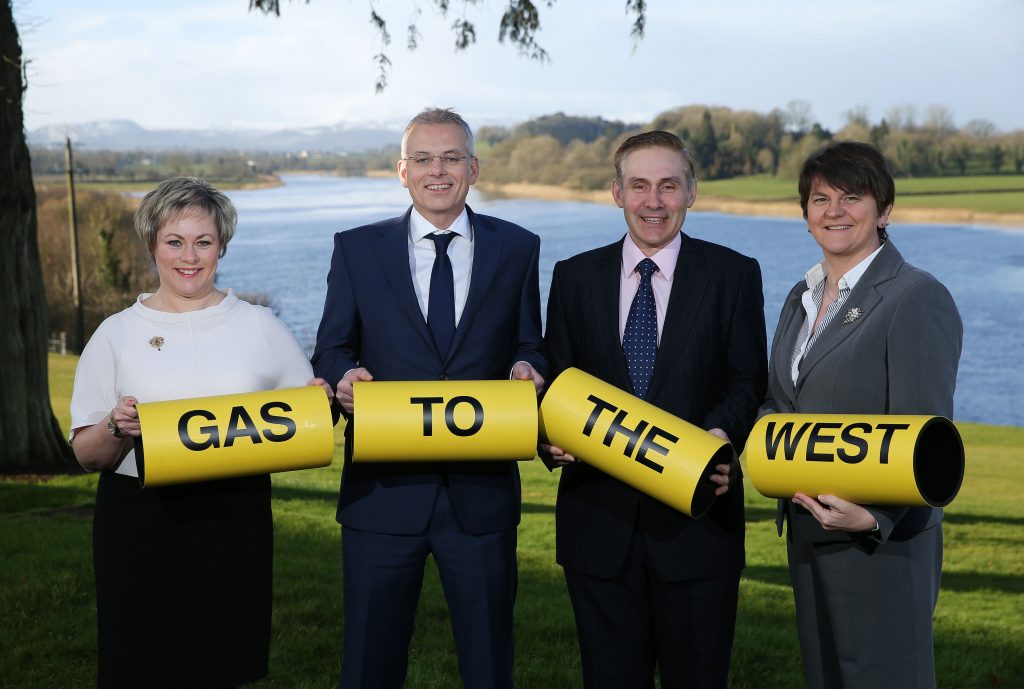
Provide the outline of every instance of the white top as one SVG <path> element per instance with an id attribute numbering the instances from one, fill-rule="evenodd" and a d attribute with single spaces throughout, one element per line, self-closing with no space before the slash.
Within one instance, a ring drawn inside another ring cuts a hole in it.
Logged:
<path id="1" fill-rule="evenodd" d="M 410 217 L 409 248 L 411 273 L 416 294 L 425 321 L 428 313 L 430 279 L 436 254 L 436 244 L 426 237 L 432 233 L 445 234 L 452 232 L 456 234 L 448 247 L 448 254 L 453 268 L 455 323 L 458 325 L 468 297 L 473 255 L 473 233 L 466 208 L 446 230 L 439 230 L 413 207 Z"/>
<path id="2" fill-rule="evenodd" d="M 132 306 L 109 317 L 100 324 L 83 351 L 76 372 L 71 404 L 72 438 L 76 429 L 104 422 L 120 397 L 130 395 L 142 402 L 150 402 L 252 392 L 272 389 L 304 386 L 313 376 L 311 365 L 291 332 L 269 309 L 239 300 L 229 289 L 227 295 L 218 305 L 195 311 L 173 313 L 155 310 L 140 303 L 151 294 L 142 294 Z M 134 451 L 130 451 L 114 472 L 129 476 L 138 476 Z"/>

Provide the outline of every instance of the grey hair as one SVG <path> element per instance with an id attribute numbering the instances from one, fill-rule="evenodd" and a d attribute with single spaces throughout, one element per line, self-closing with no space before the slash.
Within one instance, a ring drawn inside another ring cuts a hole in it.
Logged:
<path id="1" fill-rule="evenodd" d="M 474 156 L 474 138 L 472 130 L 466 121 L 451 108 L 428 107 L 422 111 L 410 120 L 404 131 L 401 144 L 401 157 L 404 158 L 408 156 L 407 143 L 411 129 L 418 124 L 427 125 L 450 124 L 458 126 L 465 134 L 467 145 L 467 155 Z"/>
<path id="2" fill-rule="evenodd" d="M 161 183 L 144 197 L 134 216 L 136 233 L 146 243 L 150 253 L 154 252 L 159 228 L 193 211 L 205 212 L 213 219 L 217 227 L 220 247 L 219 257 L 224 257 L 229 242 L 234 235 L 237 223 L 237 212 L 229 198 L 202 179 L 182 176 L 169 179 Z"/>

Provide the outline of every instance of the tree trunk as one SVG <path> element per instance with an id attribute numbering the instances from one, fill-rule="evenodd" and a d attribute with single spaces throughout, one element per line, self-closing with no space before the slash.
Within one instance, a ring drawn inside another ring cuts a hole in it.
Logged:
<path id="1" fill-rule="evenodd" d="M 0 474 L 76 472 L 78 466 L 52 412 L 49 399 L 46 343 L 47 339 L 46 305 L 37 240 L 36 202 L 28 150 L 23 129 L 22 99 L 25 86 L 22 54 L 10 0 L 0 0 L 0 368 Z"/>

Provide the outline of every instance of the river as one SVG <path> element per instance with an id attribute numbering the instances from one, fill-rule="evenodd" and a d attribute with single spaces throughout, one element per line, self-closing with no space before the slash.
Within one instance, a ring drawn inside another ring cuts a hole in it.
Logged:
<path id="1" fill-rule="evenodd" d="M 322 310 L 335 232 L 403 213 L 410 199 L 396 178 L 346 178 L 312 175 L 289 175 L 280 187 L 229 192 L 240 213 L 238 231 L 219 267 L 218 285 L 242 292 L 261 292 L 270 298 L 278 314 L 305 347 L 311 351 Z M 951 290 L 964 322 L 965 333 L 955 401 L 957 420 L 1024 426 L 1024 243 L 1024 231 L 1009 229 L 943 225 L 899 224 L 898 197 L 890 236 L 908 261 L 932 273 Z M 723 244 L 759 260 L 762 269 L 769 343 L 786 293 L 822 255 L 800 220 L 703 213 L 698 210 L 688 213 L 684 228 L 686 234 Z M 626 231 L 621 210 L 611 205 L 564 201 L 488 200 L 472 191 L 469 202 L 476 212 L 499 216 L 530 229 L 542 238 L 540 277 L 542 300 L 545 304 L 554 262 L 618 239 Z"/>

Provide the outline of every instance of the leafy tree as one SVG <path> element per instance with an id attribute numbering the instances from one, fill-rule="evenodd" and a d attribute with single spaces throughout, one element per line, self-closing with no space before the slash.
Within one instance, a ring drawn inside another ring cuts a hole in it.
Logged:
<path id="1" fill-rule="evenodd" d="M 536 40 L 541 27 L 540 11 L 537 5 L 542 3 L 551 8 L 556 0 L 506 0 L 506 6 L 499 23 L 498 42 L 505 43 L 507 39 L 522 56 L 542 62 L 549 61 L 548 53 Z M 471 6 L 477 5 L 480 0 L 430 0 L 434 8 L 445 19 L 453 6 L 462 6 L 462 15 L 453 21 L 450 28 L 454 36 L 454 46 L 456 50 L 464 50 L 477 41 L 476 25 L 466 17 L 466 10 Z M 386 89 L 391 62 L 386 52 L 391 42 L 389 23 L 370 0 L 369 22 L 378 32 L 382 48 L 372 59 L 379 69 L 375 86 L 377 93 Z M 631 35 L 635 44 L 644 38 L 647 0 L 625 0 L 626 13 L 632 15 Z M 417 24 L 421 11 L 414 0 L 412 19 L 406 28 L 406 45 L 409 50 L 416 50 L 421 37 Z M 280 15 L 280 0 L 249 0 L 249 9 L 262 11 L 266 14 Z"/>
<path id="2" fill-rule="evenodd" d="M 997 143 L 987 148 L 987 152 L 993 171 L 997 174 L 999 173 L 1005 161 L 1005 151 L 1000 144 Z"/>
<path id="3" fill-rule="evenodd" d="M 717 139 L 710 112 L 705 108 L 702 117 L 700 127 L 695 135 L 690 138 L 688 143 L 692 151 L 699 169 L 699 173 L 707 174 L 711 173 L 718 147 Z"/>

